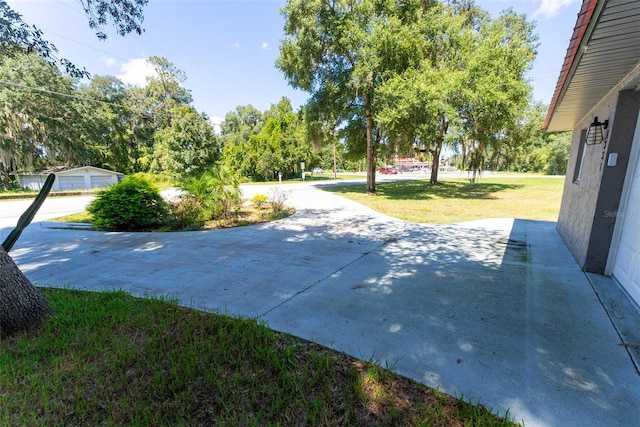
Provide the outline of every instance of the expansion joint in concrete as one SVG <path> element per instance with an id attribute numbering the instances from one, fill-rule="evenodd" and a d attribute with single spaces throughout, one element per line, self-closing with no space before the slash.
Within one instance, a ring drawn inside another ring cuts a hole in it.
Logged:
<path id="1" fill-rule="evenodd" d="M 385 240 L 379 245 L 374 248 L 363 253 L 361 255 L 350 262 L 344 265 L 322 278 L 302 289 L 298 291 L 294 294 L 269 309 L 260 315 L 260 317 L 263 317 L 302 294 L 339 272 L 347 268 L 353 264 L 363 259 L 374 251 L 379 249 L 390 242 L 396 240 Z"/>

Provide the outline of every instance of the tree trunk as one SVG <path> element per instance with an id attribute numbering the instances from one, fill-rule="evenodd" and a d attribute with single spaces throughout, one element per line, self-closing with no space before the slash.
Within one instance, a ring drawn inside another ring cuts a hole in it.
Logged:
<path id="1" fill-rule="evenodd" d="M 445 136 L 448 130 L 448 125 L 449 123 L 444 115 L 440 115 L 440 119 L 439 134 L 436 138 L 435 147 L 431 152 L 433 156 L 433 162 L 430 180 L 430 184 L 434 185 L 438 184 L 438 170 L 440 166 L 440 157 Z"/>
<path id="2" fill-rule="evenodd" d="M 376 159 L 375 146 L 373 136 L 373 117 L 371 109 L 367 107 L 366 112 L 366 121 L 367 161 L 367 184 L 366 193 L 376 193 L 376 188 L 375 176 L 376 170 Z M 368 97 L 365 96 L 365 103 L 368 103 Z"/>
<path id="3" fill-rule="evenodd" d="M 337 180 L 337 169 L 336 150 L 336 141 L 333 130 L 332 129 L 333 149 L 333 175 L 334 175 L 333 179 L 336 180 Z"/>
<path id="4" fill-rule="evenodd" d="M 10 178 L 4 163 L 0 160 L 0 189 L 5 188 L 3 189 L 8 189 L 11 187 L 11 183 Z"/>
<path id="5" fill-rule="evenodd" d="M 434 185 L 438 183 L 438 172 L 440 165 L 440 155 L 442 147 L 442 142 L 439 138 L 435 144 L 434 148 L 431 152 L 433 159 L 432 163 L 432 167 L 430 179 L 430 184 Z"/>
<path id="6" fill-rule="evenodd" d="M 7 253 L 0 245 L 0 331 L 5 335 L 37 325 L 50 314 L 50 309 L 46 300 L 38 290 L 20 270 L 13 260 Z"/>

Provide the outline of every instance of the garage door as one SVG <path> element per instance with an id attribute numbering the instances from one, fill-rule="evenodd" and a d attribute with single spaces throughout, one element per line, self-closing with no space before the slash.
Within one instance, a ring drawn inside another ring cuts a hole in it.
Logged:
<path id="1" fill-rule="evenodd" d="M 60 176 L 56 179 L 58 179 L 61 190 L 71 190 L 84 189 L 85 185 L 84 184 L 84 176 Z"/>
<path id="2" fill-rule="evenodd" d="M 621 235 L 613 270 L 613 274 L 634 300 L 640 305 L 640 166 L 640 157 L 635 168 L 629 193 L 629 197 L 626 208 L 618 213 L 620 215 L 619 219 L 623 221 Z"/>
<path id="3" fill-rule="evenodd" d="M 112 178 L 109 176 L 92 176 L 90 177 L 91 183 L 91 187 L 93 188 L 100 187 L 104 187 L 108 186 L 112 184 Z"/>

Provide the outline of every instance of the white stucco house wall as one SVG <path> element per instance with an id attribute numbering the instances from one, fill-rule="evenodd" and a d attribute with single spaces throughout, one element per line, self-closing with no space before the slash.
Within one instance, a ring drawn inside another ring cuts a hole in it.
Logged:
<path id="1" fill-rule="evenodd" d="M 122 173 L 91 166 L 82 166 L 80 167 L 60 167 L 32 173 L 17 173 L 19 181 L 21 187 L 33 190 L 40 190 L 49 174 L 52 173 L 57 176 L 51 191 L 85 190 L 108 186 L 120 182 L 124 176 Z"/>

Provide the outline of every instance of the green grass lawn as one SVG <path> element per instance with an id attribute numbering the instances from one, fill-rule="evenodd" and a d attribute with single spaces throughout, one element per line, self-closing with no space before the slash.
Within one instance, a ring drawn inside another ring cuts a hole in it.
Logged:
<path id="1" fill-rule="evenodd" d="M 273 331 L 253 320 L 240 319 L 183 308 L 165 300 L 133 298 L 122 292 L 97 293 L 55 289 L 41 289 L 55 312 L 38 330 L 3 338 L 0 350 L 0 425 L 136 425 L 140 426 L 213 425 L 228 426 L 265 425 L 386 425 L 489 426 L 512 425 L 483 408 L 452 397 L 392 373 L 371 362 L 359 360 L 306 341 Z"/>
<path id="2" fill-rule="evenodd" d="M 324 190 L 332 192 L 366 205 L 379 212 L 407 221 L 425 223 L 453 223 L 488 218 L 511 218 L 556 221 L 558 217 L 564 182 L 564 177 L 531 177 L 521 178 L 481 178 L 479 182 L 473 183 L 466 179 L 442 179 L 440 185 L 429 185 L 428 180 L 398 181 L 376 185 L 377 194 L 368 196 L 365 192 L 365 185 L 349 185 L 325 187 Z"/>

